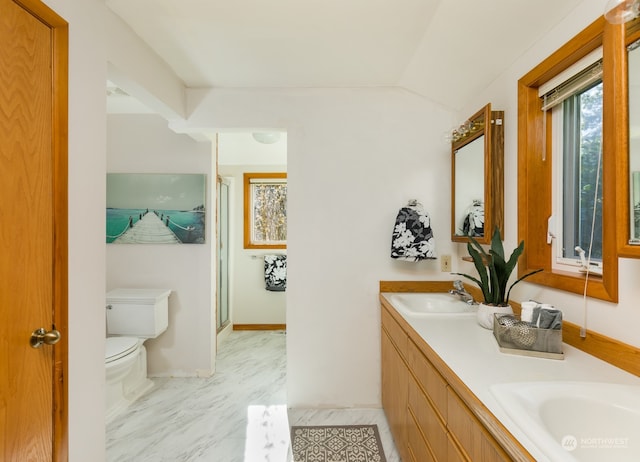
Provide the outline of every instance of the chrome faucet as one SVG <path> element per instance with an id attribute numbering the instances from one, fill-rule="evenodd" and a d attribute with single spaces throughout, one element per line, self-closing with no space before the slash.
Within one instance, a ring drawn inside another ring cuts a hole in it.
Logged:
<path id="1" fill-rule="evenodd" d="M 454 289 L 449 290 L 449 293 L 453 295 L 457 295 L 460 299 L 468 304 L 472 305 L 477 303 L 473 298 L 473 296 L 465 290 L 462 281 L 458 280 L 453 281 Z"/>

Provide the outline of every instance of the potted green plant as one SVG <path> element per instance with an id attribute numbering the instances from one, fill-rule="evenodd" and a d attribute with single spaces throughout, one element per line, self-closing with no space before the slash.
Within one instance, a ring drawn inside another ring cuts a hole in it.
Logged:
<path id="1" fill-rule="evenodd" d="M 534 274 L 543 270 L 541 269 L 532 271 L 524 275 L 508 286 L 510 276 L 516 265 L 518 260 L 524 249 L 524 240 L 515 248 L 507 261 L 505 255 L 499 229 L 496 226 L 491 240 L 489 254 L 483 248 L 473 237 L 469 236 L 467 248 L 480 278 L 462 273 L 453 273 L 469 279 L 479 286 L 483 294 L 484 302 L 479 304 L 478 313 L 478 323 L 489 330 L 493 328 L 494 313 L 513 313 L 512 309 L 508 302 L 511 290 L 517 283 Z"/>

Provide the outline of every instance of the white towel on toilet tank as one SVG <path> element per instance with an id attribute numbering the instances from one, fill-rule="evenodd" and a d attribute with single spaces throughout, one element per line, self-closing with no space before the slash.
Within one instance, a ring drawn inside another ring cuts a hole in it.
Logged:
<path id="1" fill-rule="evenodd" d="M 425 212 L 422 205 L 417 201 L 412 200 L 407 205 L 399 210 L 396 219 L 392 236 L 391 253 L 391 258 L 409 261 L 417 261 L 436 258 L 435 242 L 428 213 Z"/>

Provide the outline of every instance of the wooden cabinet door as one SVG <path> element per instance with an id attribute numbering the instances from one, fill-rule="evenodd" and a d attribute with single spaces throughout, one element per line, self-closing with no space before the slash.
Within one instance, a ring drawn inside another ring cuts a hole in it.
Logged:
<path id="1" fill-rule="evenodd" d="M 415 415 L 409 410 L 407 421 L 407 442 L 409 451 L 414 460 L 422 462 L 438 462 L 438 459 L 434 455 L 428 445 L 425 441 L 421 432 L 419 424 Z"/>
<path id="2" fill-rule="evenodd" d="M 388 336 L 384 330 L 382 330 L 381 340 L 382 370 L 382 404 L 398 451 L 403 461 L 410 461 L 407 448 L 407 436 L 406 432 L 407 420 L 407 407 L 408 371 L 403 360 Z"/>
<path id="3" fill-rule="evenodd" d="M 1 221 L 0 241 L 0 460 L 8 462 L 67 461 L 66 437 L 67 431 L 66 371 L 67 257 L 67 23 L 38 0 L 0 0 L 0 212 Z M 52 334 L 46 342 L 53 343 L 56 329 L 62 338 L 55 346 L 46 344 L 36 349 L 30 343 L 31 333 L 40 328 Z"/>
<path id="4" fill-rule="evenodd" d="M 408 407 L 413 421 L 420 431 L 413 434 L 409 433 L 409 442 L 410 446 L 419 446 L 419 442 L 414 437 L 422 436 L 426 444 L 433 455 L 433 460 L 446 460 L 447 454 L 447 431 L 444 422 L 441 421 L 439 415 L 422 390 L 414 380 L 410 378 L 408 390 Z"/>
<path id="5" fill-rule="evenodd" d="M 469 460 L 473 461 L 494 462 L 510 462 L 511 459 L 502 448 L 488 432 L 471 412 L 454 391 L 448 388 L 448 427 L 450 431 L 450 437 L 456 440 L 461 449 L 461 452 L 465 453 Z"/>

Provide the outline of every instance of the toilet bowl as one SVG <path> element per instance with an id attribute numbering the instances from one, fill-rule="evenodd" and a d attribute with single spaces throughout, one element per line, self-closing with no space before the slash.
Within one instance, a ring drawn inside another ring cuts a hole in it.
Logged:
<path id="1" fill-rule="evenodd" d="M 106 340 L 105 361 L 107 376 L 113 378 L 120 380 L 126 376 L 130 368 L 132 363 L 136 360 L 140 353 L 141 344 L 140 339 L 132 337 L 108 337 Z"/>
<path id="2" fill-rule="evenodd" d="M 106 376 L 106 400 L 107 404 L 106 415 L 106 421 L 109 422 L 124 410 L 134 401 L 147 392 L 153 387 L 153 382 L 147 378 L 146 350 L 141 339 L 130 337 L 107 337 L 106 342 L 105 358 Z"/>
<path id="3" fill-rule="evenodd" d="M 153 388 L 153 382 L 147 378 L 147 355 L 144 343 L 147 338 L 156 338 L 165 331 L 168 325 L 168 298 L 171 291 L 154 289 L 114 289 L 107 294 L 107 333 L 105 353 L 106 401 L 106 422 L 110 422 L 133 402 Z"/>

